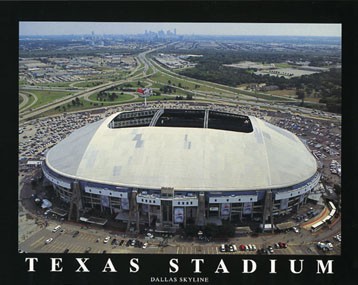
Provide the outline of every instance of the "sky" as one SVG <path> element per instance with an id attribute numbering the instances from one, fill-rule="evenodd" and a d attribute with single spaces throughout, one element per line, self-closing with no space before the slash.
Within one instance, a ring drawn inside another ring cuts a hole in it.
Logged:
<path id="1" fill-rule="evenodd" d="M 277 35 L 286 36 L 330 36 L 341 37 L 341 24 L 321 24 L 271 23 L 143 23 L 145 22 L 136 23 L 124 22 L 126 23 L 93 22 L 41 22 L 19 22 L 19 36 L 38 35 L 62 35 L 91 34 L 93 32 L 98 35 L 115 34 L 143 34 L 145 30 L 156 32 L 160 30 L 167 31 L 176 29 L 177 35 L 245 35 L 262 35 L 273 36 Z"/>

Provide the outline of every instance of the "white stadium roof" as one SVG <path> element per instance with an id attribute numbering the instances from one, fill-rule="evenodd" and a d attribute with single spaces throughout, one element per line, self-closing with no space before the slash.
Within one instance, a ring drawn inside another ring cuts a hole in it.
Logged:
<path id="1" fill-rule="evenodd" d="M 163 187 L 172 187 L 176 190 L 211 191 L 225 191 L 252 190 L 280 188 L 295 185 L 308 179 L 316 173 L 317 167 L 315 159 L 296 135 L 257 118 L 249 116 L 254 131 L 249 133 L 202 128 L 156 127 L 109 128 L 108 125 L 119 113 L 77 130 L 50 150 L 47 154 L 46 159 L 48 167 L 60 175 L 82 180 L 127 187 L 151 189 L 159 189 Z"/>

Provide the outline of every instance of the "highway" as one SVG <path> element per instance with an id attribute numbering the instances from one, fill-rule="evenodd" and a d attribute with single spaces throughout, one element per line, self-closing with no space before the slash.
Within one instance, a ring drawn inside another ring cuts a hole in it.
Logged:
<path id="1" fill-rule="evenodd" d="M 109 82 L 84 90 L 80 90 L 74 94 L 39 107 L 35 109 L 31 109 L 26 103 L 27 102 L 23 93 L 20 94 L 24 99 L 20 107 L 26 106 L 20 110 L 19 119 L 21 121 L 32 118 L 56 107 L 71 102 L 75 97 L 82 98 L 87 101 L 95 101 L 88 99 L 92 94 L 112 88 L 128 82 L 143 80 L 147 87 L 149 87 L 156 83 L 160 85 L 168 85 L 168 83 L 156 81 L 149 77 L 159 73 L 165 76 L 178 80 L 179 79 L 185 83 L 202 86 L 212 91 L 206 91 L 195 89 L 191 90 L 175 86 L 175 88 L 182 91 L 187 94 L 192 94 L 195 98 L 208 101 L 235 104 L 249 104 L 271 109 L 288 111 L 291 107 L 297 113 L 307 116 L 314 116 L 311 109 L 292 106 L 288 107 L 282 100 L 281 104 L 277 104 L 283 96 L 272 96 L 278 99 L 274 101 L 262 99 L 253 92 L 245 91 L 247 94 L 252 93 L 252 96 L 243 94 L 242 90 L 216 83 L 199 80 L 180 75 L 162 66 L 153 59 L 149 58 L 149 54 L 167 46 L 165 45 L 160 45 L 149 50 L 139 53 L 135 58 L 138 64 L 126 78 L 113 82 Z M 48 87 L 30 87 L 34 89 L 49 90 Z M 296 99 L 289 99 L 289 102 L 300 102 Z M 53 87 L 51 90 L 58 90 L 65 91 L 63 89 Z M 136 100 L 136 97 L 129 101 Z M 74 89 L 64 89 L 70 91 Z M 332 114 L 326 114 L 327 117 Z M 35 103 L 33 102 L 31 106 Z"/>

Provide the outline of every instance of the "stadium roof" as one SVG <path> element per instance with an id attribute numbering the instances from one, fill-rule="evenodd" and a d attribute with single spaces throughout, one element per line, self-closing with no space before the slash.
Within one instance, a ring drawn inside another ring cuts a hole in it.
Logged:
<path id="1" fill-rule="evenodd" d="M 55 146 L 47 153 L 46 160 L 49 168 L 61 175 L 82 180 L 127 187 L 151 189 L 159 189 L 163 187 L 172 187 L 176 190 L 210 191 L 215 190 L 223 191 L 252 190 L 281 188 L 300 183 L 316 174 L 317 166 L 315 159 L 296 135 L 252 116 L 249 117 L 254 131 L 249 133 L 226 131 L 206 128 L 150 127 L 108 128 L 109 124 L 118 114 L 88 125 L 75 131 L 69 136 Z"/>

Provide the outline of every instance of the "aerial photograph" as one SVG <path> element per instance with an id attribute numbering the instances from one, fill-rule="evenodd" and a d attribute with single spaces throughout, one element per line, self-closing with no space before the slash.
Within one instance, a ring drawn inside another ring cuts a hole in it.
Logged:
<path id="1" fill-rule="evenodd" d="M 74 22 L 20 21 L 18 44 L 18 126 L 18 253 L 154 254 L 199 255 L 284 255 L 341 256 L 341 210 L 342 48 L 342 25 L 337 23 L 256 23 L 152 22 Z"/>

